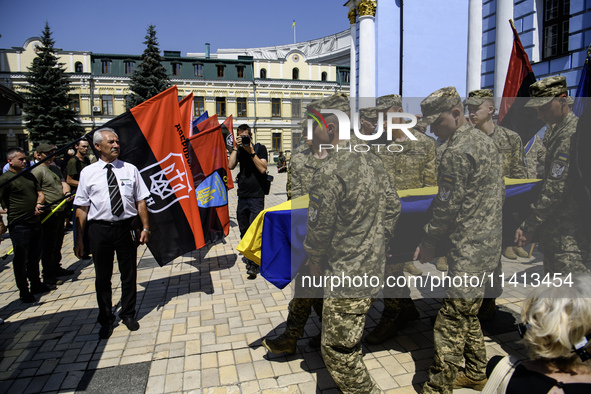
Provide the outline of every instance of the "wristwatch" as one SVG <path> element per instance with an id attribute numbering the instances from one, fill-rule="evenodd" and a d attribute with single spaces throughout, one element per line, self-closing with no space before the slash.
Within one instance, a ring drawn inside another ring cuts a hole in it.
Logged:
<path id="1" fill-rule="evenodd" d="M 257 154 L 255 153 L 253 153 L 249 156 L 253 157 Z"/>
<path id="2" fill-rule="evenodd" d="M 145 228 L 141 231 L 146 232 L 148 233 L 149 236 L 151 233 L 152 232 L 148 229 L 145 229 Z"/>

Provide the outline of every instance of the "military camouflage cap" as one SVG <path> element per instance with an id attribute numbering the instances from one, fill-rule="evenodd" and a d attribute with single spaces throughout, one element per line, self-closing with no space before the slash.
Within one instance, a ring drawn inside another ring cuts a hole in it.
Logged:
<path id="1" fill-rule="evenodd" d="M 312 109 L 316 111 L 320 111 L 322 109 L 334 109 L 349 113 L 350 109 L 349 97 L 343 93 L 338 93 L 331 96 L 314 101 L 307 106 L 308 109 Z"/>
<path id="2" fill-rule="evenodd" d="M 386 95 L 376 98 L 376 111 L 380 112 L 385 111 L 389 109 L 394 106 L 398 107 L 402 107 L 402 99 L 400 95 L 396 94 L 389 94 L 391 95 Z"/>
<path id="3" fill-rule="evenodd" d="M 540 107 L 550 102 L 554 98 L 563 94 L 567 93 L 567 87 L 566 78 L 563 76 L 555 76 L 551 77 L 545 78 L 530 85 L 529 89 L 530 97 L 532 97 L 525 106 L 528 107 Z"/>
<path id="4" fill-rule="evenodd" d="M 377 120 L 378 116 L 377 113 L 376 108 L 372 107 L 367 107 L 369 108 L 363 108 L 359 109 L 359 113 L 361 118 L 363 118 L 371 120 Z"/>
<path id="5" fill-rule="evenodd" d="M 467 105 L 475 105 L 479 106 L 483 103 L 488 99 L 492 99 L 493 97 L 493 91 L 489 89 L 481 89 L 479 90 L 474 90 L 469 92 L 466 102 Z"/>
<path id="6" fill-rule="evenodd" d="M 450 86 L 438 90 L 432 93 L 420 103 L 423 117 L 418 120 L 417 126 L 421 127 L 425 127 L 436 121 L 442 113 L 451 109 L 455 106 L 461 103 L 461 99 L 455 87 Z"/>

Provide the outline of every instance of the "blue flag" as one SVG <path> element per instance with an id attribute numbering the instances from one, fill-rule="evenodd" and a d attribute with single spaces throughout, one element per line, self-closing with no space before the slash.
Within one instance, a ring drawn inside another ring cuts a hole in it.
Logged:
<path id="1" fill-rule="evenodd" d="M 590 55 L 588 52 L 579 82 L 576 93 L 575 98 L 573 109 L 574 114 L 579 117 L 583 114 L 584 109 L 586 108 L 589 95 L 591 90 L 589 86 L 590 81 L 589 70 L 589 63 Z"/>
<path id="2" fill-rule="evenodd" d="M 192 121 L 192 128 L 196 127 L 198 124 L 207 119 L 208 119 L 208 112 L 206 111 L 203 113 L 198 117 Z"/>

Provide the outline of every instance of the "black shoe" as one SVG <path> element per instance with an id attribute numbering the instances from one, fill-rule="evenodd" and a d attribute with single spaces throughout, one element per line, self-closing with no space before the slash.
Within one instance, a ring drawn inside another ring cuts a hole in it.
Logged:
<path id="1" fill-rule="evenodd" d="M 62 280 L 58 279 L 51 279 L 49 280 L 44 280 L 44 284 L 48 286 L 49 288 L 54 289 L 58 286 L 62 285 L 64 283 Z"/>
<path id="2" fill-rule="evenodd" d="M 45 284 L 40 282 L 37 284 L 31 285 L 30 291 L 32 294 L 36 294 L 45 293 L 51 291 L 51 288 Z"/>
<path id="3" fill-rule="evenodd" d="M 57 269 L 56 276 L 60 277 L 61 276 L 67 276 L 72 275 L 76 272 L 73 270 L 69 269 L 65 269 L 61 267 L 60 267 Z"/>
<path id="4" fill-rule="evenodd" d="M 103 325 L 101 325 L 101 329 L 99 331 L 99 338 L 103 339 L 107 339 L 108 338 L 112 335 L 113 331 L 113 327 L 111 323 Z"/>
<path id="5" fill-rule="evenodd" d="M 27 291 L 28 292 L 20 292 L 20 300 L 24 303 L 32 303 L 36 302 L 36 299 L 31 292 Z"/>
<path id="6" fill-rule="evenodd" d="M 127 327 L 129 331 L 137 331 L 140 327 L 139 323 L 132 317 L 122 318 L 122 323 Z"/>

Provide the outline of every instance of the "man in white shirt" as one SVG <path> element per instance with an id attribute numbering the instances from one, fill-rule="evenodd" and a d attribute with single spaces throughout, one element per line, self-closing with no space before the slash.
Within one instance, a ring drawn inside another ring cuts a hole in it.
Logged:
<path id="1" fill-rule="evenodd" d="M 76 214 L 77 235 L 75 246 L 75 255 L 81 259 L 84 251 L 82 235 L 88 223 L 87 229 L 96 273 L 95 285 L 99 310 L 98 321 L 101 326 L 99 338 L 108 338 L 112 334 L 115 317 L 112 311 L 112 299 L 111 282 L 114 255 L 116 251 L 121 279 L 122 294 L 120 318 L 131 332 L 140 328 L 135 318 L 137 265 L 136 266 L 137 251 L 132 238 L 131 222 L 138 214 L 144 227 L 138 240 L 142 245 L 148 241 L 150 233 L 147 206 L 145 200 L 150 194 L 138 170 L 134 165 L 118 160 L 120 149 L 118 136 L 112 128 L 102 128 L 94 132 L 93 142 L 100 155 L 99 161 L 82 169 L 74 204 L 79 207 Z"/>

